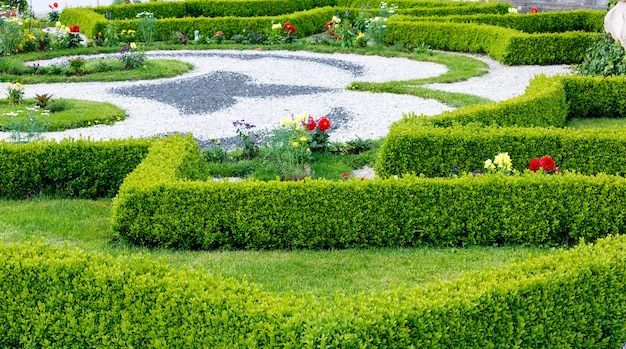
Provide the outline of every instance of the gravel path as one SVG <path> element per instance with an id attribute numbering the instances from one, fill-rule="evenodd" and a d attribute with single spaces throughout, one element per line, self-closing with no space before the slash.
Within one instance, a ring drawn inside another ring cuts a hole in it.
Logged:
<path id="1" fill-rule="evenodd" d="M 403 58 L 389 58 L 348 54 L 319 54 L 307 52 L 273 51 L 156 51 L 147 53 L 148 58 L 172 58 L 192 63 L 196 68 L 191 72 L 175 78 L 135 82 L 34 84 L 26 86 L 26 98 L 33 97 L 37 94 L 51 93 L 57 98 L 71 98 L 111 102 L 126 110 L 128 118 L 111 126 L 103 125 L 44 134 L 47 139 L 78 138 L 105 139 L 154 136 L 171 132 L 191 132 L 200 140 L 234 137 L 236 130 L 232 125 L 233 120 L 244 120 L 262 129 L 275 127 L 280 119 L 305 112 L 316 116 L 327 115 L 333 123 L 331 140 L 342 141 L 356 138 L 373 139 L 387 135 L 389 125 L 409 112 L 427 115 L 435 115 L 451 108 L 436 101 L 402 95 L 349 91 L 344 88 L 353 81 L 380 82 L 423 78 L 441 75 L 446 72 L 446 66 L 425 62 L 418 62 Z M 569 66 L 523 66 L 509 67 L 482 56 L 472 56 L 488 63 L 490 71 L 484 76 L 453 84 L 432 84 L 427 87 L 441 90 L 474 94 L 497 101 L 510 98 L 523 93 L 531 78 L 537 74 L 555 75 L 569 72 Z M 0 133 L 0 139 L 9 139 L 10 133 Z M 47 64 L 63 62 L 66 58 L 48 61 Z"/>

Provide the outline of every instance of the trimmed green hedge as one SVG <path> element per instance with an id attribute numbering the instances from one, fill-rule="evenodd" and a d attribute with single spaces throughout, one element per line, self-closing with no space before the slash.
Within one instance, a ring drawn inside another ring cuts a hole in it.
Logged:
<path id="1" fill-rule="evenodd" d="M 609 233 L 623 233 L 626 229 L 625 220 L 621 219 L 626 201 L 626 180 L 620 177 L 601 176 L 591 177 L 570 174 L 561 176 L 544 177 L 540 174 L 521 176 L 470 176 L 457 179 L 408 177 L 400 179 L 337 182 L 321 180 L 298 182 L 268 182 L 246 181 L 234 183 L 191 181 L 205 176 L 205 168 L 197 144 L 190 138 L 174 137 L 155 144 L 146 158 L 125 180 L 113 205 L 114 229 L 126 240 L 136 245 L 182 249 L 215 249 L 226 248 L 249 249 L 309 249 L 433 245 L 444 246 L 470 244 L 560 244 L 575 241 L 582 237 L 593 240 Z"/>
<path id="2" fill-rule="evenodd" d="M 112 20 L 134 19 L 138 13 L 145 12 L 152 12 L 156 18 L 210 17 L 243 17 L 266 16 L 276 16 L 315 8 L 317 4 L 312 0 L 250 0 L 246 1 L 236 0 L 215 0 L 209 1 L 204 0 L 200 1 L 168 2 L 144 3 L 129 5 L 115 5 L 103 7 L 97 7 L 93 10 L 103 15 L 108 12 Z"/>
<path id="3" fill-rule="evenodd" d="M 500 15 L 507 14 L 510 7 L 509 3 L 492 2 L 494 3 L 479 3 L 473 2 L 463 3 L 465 6 L 460 6 L 461 3 L 454 3 L 442 3 L 449 6 L 425 7 L 415 7 L 398 9 L 396 13 L 411 16 L 439 16 L 462 15 L 469 15 L 481 13 L 482 14 L 493 14 Z"/>
<path id="4" fill-rule="evenodd" d="M 0 141 L 0 197 L 16 199 L 37 195 L 51 195 L 63 197 L 98 198 L 114 196 L 125 176 L 129 173 L 140 163 L 147 153 L 151 140 L 100 141 L 76 140 L 67 139 L 59 142 L 52 141 L 36 142 L 18 145 Z"/>
<path id="5" fill-rule="evenodd" d="M 568 64 L 582 62 L 587 50 L 597 39 L 600 33 L 578 32 L 529 34 L 517 30 L 484 24 L 423 21 L 417 22 L 407 21 L 392 17 L 387 21 L 388 29 L 385 40 L 390 43 L 417 44 L 428 44 L 431 48 L 452 51 L 482 53 L 486 53 L 491 57 L 503 63 L 512 65 L 535 64 L 547 65 L 552 64 Z"/>
<path id="6" fill-rule="evenodd" d="M 626 240 L 623 236 L 598 241 L 595 245 L 583 244 L 569 250 L 511 265 L 501 269 L 466 274 L 455 281 L 408 289 L 398 289 L 349 297 L 340 295 L 320 299 L 305 294 L 280 296 L 264 291 L 258 287 L 212 276 L 203 270 L 177 270 L 145 257 L 120 257 L 88 252 L 66 246 L 55 246 L 30 242 L 0 246 L 0 342 L 1 347 L 148 347 L 159 348 L 187 347 L 220 348 L 296 347 L 495 348 L 618 348 L 625 338 L 626 296 Z"/>
<path id="7" fill-rule="evenodd" d="M 398 20 L 405 21 L 429 21 L 465 23 L 485 24 L 514 29 L 530 34 L 537 33 L 558 33 L 570 31 L 601 32 L 604 30 L 604 18 L 607 11 L 581 10 L 574 11 L 552 12 L 544 12 L 536 14 L 505 15 L 478 13 L 470 15 L 451 15 L 443 17 L 425 17 L 409 16 L 409 12 L 401 11 L 402 15 L 397 17 Z"/>
<path id="8" fill-rule="evenodd" d="M 283 23 L 289 21 L 296 27 L 298 36 L 305 36 L 320 32 L 324 22 L 327 22 L 335 13 L 337 9 L 330 7 L 324 7 L 305 11 L 296 12 L 289 14 L 277 16 L 251 17 L 181 18 L 173 18 L 161 19 L 156 21 L 155 40 L 167 40 L 171 38 L 172 33 L 179 32 L 189 35 L 193 35 L 194 30 L 199 30 L 201 34 L 210 34 L 221 30 L 227 38 L 236 34 L 240 34 L 250 30 L 264 32 L 269 32 L 273 23 Z M 115 21 L 120 29 L 130 29 L 137 30 L 137 21 L 133 20 L 121 20 Z M 98 23 L 94 29 L 103 33 L 106 28 L 106 23 Z"/>
<path id="9" fill-rule="evenodd" d="M 432 177 L 447 176 L 455 164 L 463 172 L 482 170 L 483 162 L 501 152 L 508 152 L 512 158 L 514 169 L 526 169 L 530 159 L 550 154 L 562 168 L 589 175 L 604 173 L 626 176 L 626 161 L 623 155 L 626 150 L 626 135 L 618 131 L 596 130 L 573 130 L 558 128 L 543 128 L 539 126 L 563 127 L 566 118 L 611 117 L 621 117 L 626 114 L 626 105 L 622 99 L 626 90 L 626 79 L 618 77 L 606 78 L 567 76 L 550 78 L 539 77 L 532 81 L 525 95 L 502 102 L 466 108 L 444 113 L 434 117 L 407 117 L 393 124 L 382 146 L 376 166 L 377 173 L 383 177 L 413 173 Z"/>

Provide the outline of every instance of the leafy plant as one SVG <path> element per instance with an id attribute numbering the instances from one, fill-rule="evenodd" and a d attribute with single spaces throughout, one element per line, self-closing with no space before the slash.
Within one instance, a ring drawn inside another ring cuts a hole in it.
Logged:
<path id="1" fill-rule="evenodd" d="M 40 94 L 42 95 L 36 94 L 36 105 L 41 108 L 43 109 L 47 107 L 49 103 L 51 98 L 54 95 L 50 94 Z"/>
<path id="2" fill-rule="evenodd" d="M 238 120 L 233 122 L 233 126 L 237 128 L 236 132 L 239 139 L 239 144 L 242 152 L 240 157 L 243 159 L 251 159 L 257 157 L 259 154 L 259 147 L 257 143 L 259 138 L 258 134 L 251 130 L 256 127 L 255 125 L 245 122 L 245 120 Z"/>
<path id="3" fill-rule="evenodd" d="M 145 43 L 149 44 L 154 42 L 154 33 L 156 25 L 156 21 L 152 12 L 141 12 L 136 15 L 137 20 L 137 24 L 138 30 L 142 38 Z"/>
<path id="4" fill-rule="evenodd" d="M 144 63 L 145 59 L 145 54 L 136 50 L 136 46 L 135 42 L 130 44 L 124 44 L 120 52 L 120 61 L 124 69 L 127 70 L 138 68 Z"/>
<path id="5" fill-rule="evenodd" d="M 17 105 L 22 103 L 24 94 L 25 86 L 17 82 L 13 84 L 7 84 L 7 90 L 8 100 L 9 104 L 13 105 Z"/>
<path id="6" fill-rule="evenodd" d="M 76 74 L 83 74 L 85 68 L 86 62 L 85 58 L 79 56 L 72 58 L 68 59 L 69 67 L 71 73 Z"/>
<path id="7" fill-rule="evenodd" d="M 47 110 L 48 110 L 52 113 L 62 112 L 71 108 L 71 103 L 68 101 L 64 99 L 55 99 L 47 105 Z"/>
<path id="8" fill-rule="evenodd" d="M 306 136 L 301 128 L 285 126 L 281 126 L 273 131 L 267 138 L 265 143 L 267 151 L 267 159 L 277 167 L 281 180 L 301 180 L 312 175 L 310 164 L 311 160 L 311 150 L 308 145 Z"/>
<path id="9" fill-rule="evenodd" d="M 601 76 L 622 75 L 626 75 L 626 52 L 622 46 L 612 38 L 610 34 L 604 33 L 602 36 L 601 34 L 595 44 L 589 48 L 583 62 L 575 67 L 580 75 L 591 76 Z"/>
<path id="10" fill-rule="evenodd" d="M 42 139 L 42 133 L 47 131 L 49 125 L 49 121 L 45 119 L 41 119 L 38 117 L 30 114 L 26 121 L 17 120 L 8 124 L 6 128 L 12 131 L 8 139 L 14 143 L 26 143 Z"/>
<path id="11" fill-rule="evenodd" d="M 228 153 L 222 146 L 219 140 L 212 139 L 209 145 L 205 148 L 204 148 L 202 152 L 205 159 L 209 162 L 219 163 L 224 162 L 230 159 Z"/>

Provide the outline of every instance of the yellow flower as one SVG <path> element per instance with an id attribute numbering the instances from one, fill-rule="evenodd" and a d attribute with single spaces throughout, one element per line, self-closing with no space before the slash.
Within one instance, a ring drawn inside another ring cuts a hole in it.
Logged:
<path id="1" fill-rule="evenodd" d="M 294 123 L 297 125 L 301 125 L 301 123 L 307 120 L 308 120 L 309 114 L 310 113 L 306 112 L 302 114 L 294 117 Z"/>
<path id="2" fill-rule="evenodd" d="M 341 23 L 341 19 L 339 17 L 335 16 L 332 17 L 332 22 L 336 24 L 337 24 Z"/>
<path id="3" fill-rule="evenodd" d="M 133 35 L 137 32 L 134 30 L 129 30 L 127 31 L 129 35 Z"/>
<path id="4" fill-rule="evenodd" d="M 283 126 L 293 126 L 294 123 L 292 119 L 284 117 L 280 119 L 280 125 Z"/>
<path id="5" fill-rule="evenodd" d="M 137 44 L 135 42 L 131 42 L 130 45 L 131 49 L 135 49 L 137 48 Z"/>
<path id="6" fill-rule="evenodd" d="M 303 135 L 302 137 L 301 135 L 300 141 L 302 142 L 306 142 L 307 141 L 307 137 Z"/>
<path id="7" fill-rule="evenodd" d="M 272 25 L 272 30 L 278 29 L 282 29 L 282 25 L 281 23 L 277 23 Z"/>
<path id="8" fill-rule="evenodd" d="M 126 30 L 122 30 L 121 32 L 121 36 L 122 35 L 126 34 Z"/>
<path id="9" fill-rule="evenodd" d="M 488 170 L 493 170 L 495 169 L 495 165 L 493 163 L 491 159 L 487 159 L 484 164 L 484 168 Z"/>
<path id="10" fill-rule="evenodd" d="M 504 170 L 509 171 L 512 169 L 512 162 L 510 157 L 507 152 L 503 153 L 500 153 L 495 156 L 493 163 L 499 168 Z"/>
<path id="11" fill-rule="evenodd" d="M 359 32 L 357 36 L 357 39 L 360 39 L 364 37 L 365 36 L 364 33 L 360 32 Z"/>
<path id="12" fill-rule="evenodd" d="M 508 13 L 515 14 L 519 13 L 518 12 L 518 9 L 516 8 L 508 8 Z"/>
<path id="13" fill-rule="evenodd" d="M 297 142 L 293 142 L 292 145 L 294 148 L 297 147 L 298 147 L 299 143 Z"/>
<path id="14" fill-rule="evenodd" d="M 55 25 L 56 28 L 60 28 L 62 25 L 60 21 L 57 21 Z"/>

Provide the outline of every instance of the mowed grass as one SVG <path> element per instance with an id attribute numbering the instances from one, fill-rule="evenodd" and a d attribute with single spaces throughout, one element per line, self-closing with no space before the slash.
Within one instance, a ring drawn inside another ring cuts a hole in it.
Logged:
<path id="1" fill-rule="evenodd" d="M 622 130 L 626 129 L 626 118 L 576 118 L 569 120 L 565 125 L 569 128 L 576 129 L 595 129 L 618 130 Z"/>
<path id="2" fill-rule="evenodd" d="M 434 282 L 454 279 L 464 272 L 499 267 L 518 261 L 541 255 L 554 253 L 554 249 L 538 247 L 520 247 L 516 246 L 500 247 L 436 248 L 426 246 L 417 248 L 312 251 L 308 250 L 288 251 L 191 251 L 147 250 L 117 242 L 111 226 L 111 200 L 71 200 L 37 198 L 26 200 L 12 201 L 0 200 L 0 237 L 3 242 L 26 242 L 40 239 L 51 244 L 66 244 L 86 249 L 115 255 L 144 254 L 151 258 L 163 260 L 175 268 L 201 268 L 212 274 L 259 284 L 266 290 L 281 293 L 312 293 L 321 297 L 330 297 L 338 293 L 349 294 L 380 291 L 397 287 L 415 287 Z"/>

